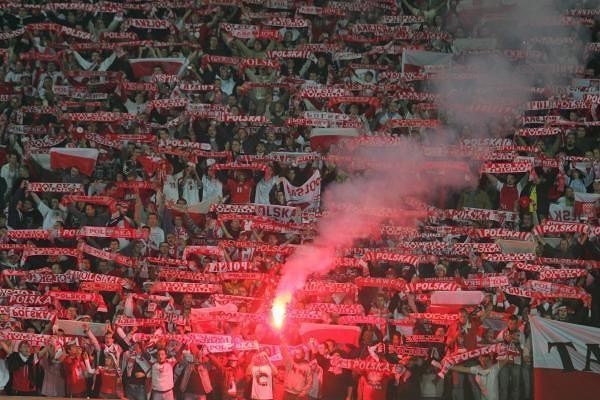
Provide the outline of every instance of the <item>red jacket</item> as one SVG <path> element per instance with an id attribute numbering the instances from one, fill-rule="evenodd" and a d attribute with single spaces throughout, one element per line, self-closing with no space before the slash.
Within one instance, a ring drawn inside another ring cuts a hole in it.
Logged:
<path id="1" fill-rule="evenodd" d="M 67 395 L 77 395 L 84 394 L 87 390 L 87 385 L 85 375 L 86 368 L 82 359 L 69 356 L 63 360 L 63 366 L 65 374 L 66 391 Z"/>

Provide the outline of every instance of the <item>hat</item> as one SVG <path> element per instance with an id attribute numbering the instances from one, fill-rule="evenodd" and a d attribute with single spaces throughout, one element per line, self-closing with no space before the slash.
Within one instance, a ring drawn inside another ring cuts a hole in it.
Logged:
<path id="1" fill-rule="evenodd" d="M 210 158 L 206 160 L 207 167 L 208 165 L 209 167 L 215 164 L 216 163 L 215 159 Z"/>

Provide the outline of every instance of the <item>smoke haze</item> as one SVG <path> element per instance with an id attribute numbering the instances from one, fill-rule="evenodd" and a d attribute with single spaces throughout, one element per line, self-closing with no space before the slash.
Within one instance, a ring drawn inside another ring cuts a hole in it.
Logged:
<path id="1" fill-rule="evenodd" d="M 581 49 L 573 45 L 557 46 L 540 44 L 540 37 L 564 37 L 570 35 L 570 28 L 551 22 L 559 21 L 564 10 L 556 8 L 552 0 L 522 1 L 495 22 L 491 20 L 478 28 L 482 37 L 497 38 L 497 49 L 509 49 L 527 51 L 527 58 L 515 60 L 515 53 L 459 57 L 449 72 L 449 78 L 425 82 L 423 91 L 432 91 L 439 95 L 440 100 L 437 105 L 440 115 L 445 115 L 450 127 L 438 134 L 420 138 L 430 145 L 437 146 L 457 145 L 456 135 L 485 138 L 511 135 L 514 131 L 516 117 L 521 115 L 524 105 L 532 99 L 532 88 L 557 86 L 572 75 L 552 73 L 552 64 L 574 64 Z M 350 203 L 360 210 L 385 208 L 408 209 L 402 200 L 409 196 L 429 200 L 437 194 L 438 184 L 455 189 L 465 187 L 467 181 L 476 181 L 477 177 L 461 171 L 445 170 L 443 177 L 418 170 L 418 166 L 430 161 L 419 149 L 415 141 L 407 139 L 394 146 L 360 149 L 358 155 L 363 161 L 391 166 L 372 170 L 329 188 L 324 197 L 325 209 L 343 203 Z M 378 235 L 379 227 L 385 218 L 372 215 L 361 215 L 340 212 L 324 216 L 319 223 L 319 234 L 312 243 L 300 247 L 288 260 L 284 267 L 277 293 L 288 295 L 302 288 L 309 275 L 326 273 L 333 267 L 337 249 L 351 247 L 356 239 Z M 466 73 L 469 78 L 451 79 L 452 74 Z M 395 224 L 414 224 L 410 219 Z M 531 21 L 546 21 L 532 27 Z M 467 131 L 456 129 L 467 126 Z"/>

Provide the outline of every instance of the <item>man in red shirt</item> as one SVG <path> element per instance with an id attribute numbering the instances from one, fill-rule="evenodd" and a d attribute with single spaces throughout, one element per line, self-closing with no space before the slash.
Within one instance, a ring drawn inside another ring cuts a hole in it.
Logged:
<path id="1" fill-rule="evenodd" d="M 525 174 L 518 183 L 514 174 L 508 174 L 506 178 L 506 183 L 502 182 L 492 174 L 486 174 L 486 175 L 494 187 L 499 193 L 499 205 L 501 210 L 508 211 L 514 211 L 518 210 L 517 203 L 521 193 L 527 183 L 530 174 Z"/>
<path id="2" fill-rule="evenodd" d="M 251 198 L 252 192 L 255 186 L 255 182 L 251 179 L 247 179 L 247 171 L 236 171 L 235 176 L 234 174 L 235 179 L 229 179 L 227 185 L 227 190 L 228 190 L 231 203 L 234 204 L 251 203 Z"/>

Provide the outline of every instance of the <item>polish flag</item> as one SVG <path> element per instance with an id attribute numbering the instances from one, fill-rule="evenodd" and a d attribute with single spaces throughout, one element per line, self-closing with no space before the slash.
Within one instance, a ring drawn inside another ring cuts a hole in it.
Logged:
<path id="1" fill-rule="evenodd" d="M 316 339 L 319 342 L 323 342 L 327 340 L 334 340 L 339 343 L 350 344 L 357 346 L 359 345 L 359 341 L 361 329 L 356 326 L 332 325 L 324 324 L 306 323 L 302 323 L 299 330 L 300 335 L 305 342 L 312 338 Z"/>
<path id="2" fill-rule="evenodd" d="M 154 58 L 132 59 L 129 60 L 134 76 L 137 79 L 154 75 L 154 68 L 159 66 L 162 70 L 162 73 L 168 75 L 179 75 L 184 67 L 185 69 L 186 59 L 181 57 L 179 58 Z"/>
<path id="3" fill-rule="evenodd" d="M 359 131 L 354 128 L 314 128 L 311 132 L 310 138 L 311 150 L 315 151 L 319 149 L 325 149 L 343 139 L 357 137 L 359 136 Z"/>
<path id="4" fill-rule="evenodd" d="M 428 312 L 436 313 L 457 313 L 461 308 L 470 306 L 475 307 L 480 304 L 484 297 L 483 291 L 469 291 L 435 291 L 431 293 L 430 301 L 431 301 L 430 307 L 428 308 Z"/>
<path id="5" fill-rule="evenodd" d="M 532 336 L 534 375 L 534 400 L 592 399 L 600 386 L 600 350 L 600 328 L 585 326 L 550 320 L 532 315 L 530 319 Z"/>
<path id="6" fill-rule="evenodd" d="M 453 55 L 448 53 L 414 50 L 404 50 L 402 56 L 402 73 L 414 73 L 421 72 L 425 66 L 447 66 L 451 64 Z"/>
<path id="7" fill-rule="evenodd" d="M 50 167 L 53 169 L 65 169 L 73 167 L 77 168 L 85 175 L 90 176 L 93 174 L 99 153 L 98 149 L 86 148 L 50 148 Z"/>

